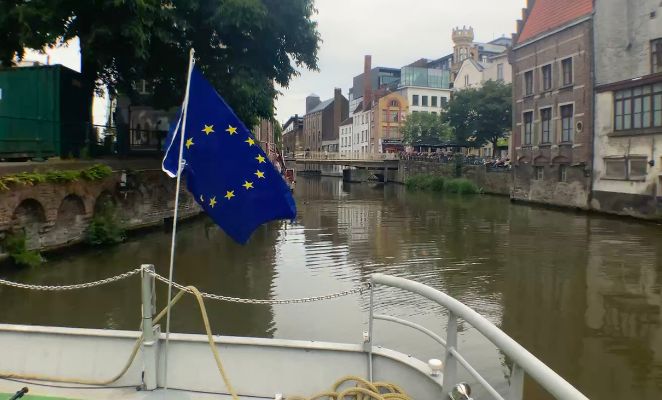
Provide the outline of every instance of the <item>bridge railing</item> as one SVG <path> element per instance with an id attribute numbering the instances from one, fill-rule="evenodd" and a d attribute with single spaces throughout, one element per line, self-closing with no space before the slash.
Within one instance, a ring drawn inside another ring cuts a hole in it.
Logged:
<path id="1" fill-rule="evenodd" d="M 374 161 L 395 160 L 399 160 L 399 155 L 395 153 L 363 153 L 355 154 L 339 152 L 298 152 L 294 154 L 297 161 L 302 160 L 321 161 L 325 160 L 334 161 Z"/>

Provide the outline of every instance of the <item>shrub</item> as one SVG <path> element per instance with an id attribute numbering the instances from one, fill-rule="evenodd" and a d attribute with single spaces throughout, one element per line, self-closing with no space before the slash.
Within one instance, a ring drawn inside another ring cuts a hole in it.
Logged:
<path id="1" fill-rule="evenodd" d="M 405 184 L 408 190 L 416 191 L 417 190 L 422 190 L 443 191 L 444 187 L 444 178 L 436 176 L 428 175 L 417 175 L 406 179 Z"/>
<path id="2" fill-rule="evenodd" d="M 125 230 L 121 225 L 116 215 L 116 210 L 114 205 L 111 200 L 106 200 L 99 208 L 95 214 L 86 232 L 86 242 L 93 245 L 115 244 L 123 242 L 126 238 L 126 234 Z"/>
<path id="3" fill-rule="evenodd" d="M 405 182 L 407 190 L 414 191 L 431 191 L 440 192 L 444 191 L 449 193 L 468 194 L 476 194 L 481 193 L 480 188 L 470 181 L 462 178 L 446 180 L 442 177 L 430 175 L 416 175 L 408 178 Z"/>
<path id="4" fill-rule="evenodd" d="M 446 183 L 446 191 L 450 193 L 467 194 L 476 194 L 480 193 L 480 188 L 470 181 L 462 178 L 452 179 Z"/>
<path id="5" fill-rule="evenodd" d="M 25 232 L 21 230 L 22 231 L 8 233 L 3 242 L 4 249 L 16 264 L 31 267 L 39 266 L 44 260 L 40 253 L 35 250 L 27 250 L 27 240 Z"/>
<path id="6" fill-rule="evenodd" d="M 24 172 L 12 175 L 8 175 L 0 177 L 0 190 L 9 190 L 10 185 L 18 184 L 31 186 L 42 182 L 63 183 L 76 181 L 80 179 L 84 179 L 90 181 L 101 180 L 111 175 L 113 171 L 108 165 L 97 164 L 84 170 L 58 170 L 48 171 L 44 173 L 40 172 Z"/>

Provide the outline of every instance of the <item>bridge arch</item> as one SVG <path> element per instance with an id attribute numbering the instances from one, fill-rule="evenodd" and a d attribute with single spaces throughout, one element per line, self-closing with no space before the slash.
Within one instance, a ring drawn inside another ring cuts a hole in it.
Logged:
<path id="1" fill-rule="evenodd" d="M 28 198 L 21 201 L 14 210 L 11 223 L 12 230 L 22 229 L 25 233 L 26 237 L 26 246 L 30 249 L 40 248 L 41 235 L 47 220 L 44 208 L 38 200 L 32 198 Z"/>

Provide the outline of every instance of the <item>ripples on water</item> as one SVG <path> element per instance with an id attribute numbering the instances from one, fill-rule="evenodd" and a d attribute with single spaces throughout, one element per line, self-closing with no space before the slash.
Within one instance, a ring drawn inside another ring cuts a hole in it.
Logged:
<path id="1" fill-rule="evenodd" d="M 515 205 L 500 197 L 461 197 L 406 193 L 400 185 L 344 185 L 336 178 L 301 178 L 296 192 L 299 214 L 295 222 L 275 222 L 257 231 L 246 248 L 232 243 L 204 217 L 183 225 L 178 235 L 177 281 L 198 286 L 201 290 L 233 296 L 260 298 L 304 297 L 346 290 L 367 281 L 371 273 L 378 272 L 414 279 L 450 294 L 487 317 L 590 397 L 597 399 L 662 399 L 662 292 L 662 227 L 651 224 Z M 368 294 L 319 303 L 272 307 L 213 303 L 208 305 L 214 330 L 223 334 L 357 342 L 366 328 Z M 140 315 L 139 285 L 135 279 L 102 289 L 59 294 L 23 292 L 0 287 L 0 301 L 7 306 L 0 308 L 0 320 L 5 322 L 124 329 L 137 329 Z M 161 274 L 167 274 L 169 237 L 165 232 L 151 232 L 112 248 L 73 251 L 56 257 L 40 269 L 5 272 L 11 279 L 44 284 L 79 282 L 103 278 L 145 263 L 154 263 Z M 436 304 L 395 289 L 376 288 L 376 312 L 407 318 L 443 335 L 446 315 Z M 460 349 L 466 357 L 502 391 L 506 390 L 509 371 L 505 357 L 468 325 L 460 323 Z M 375 322 L 375 342 L 424 359 L 444 356 L 439 346 L 415 331 L 386 322 Z M 200 333 L 201 323 L 193 302 L 190 298 L 174 310 L 173 330 Z M 524 394 L 527 399 L 545 399 L 538 387 L 527 381 Z M 159 286 L 158 296 L 162 305 L 166 288 Z"/>

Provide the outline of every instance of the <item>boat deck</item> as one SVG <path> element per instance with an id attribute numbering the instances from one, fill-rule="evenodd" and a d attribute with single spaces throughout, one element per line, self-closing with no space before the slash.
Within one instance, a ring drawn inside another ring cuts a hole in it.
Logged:
<path id="1" fill-rule="evenodd" d="M 22 397 L 23 400 L 102 400 L 108 399 L 137 400 L 177 400 L 198 399 L 205 400 L 209 399 L 220 400 L 231 399 L 230 395 L 195 392 L 173 389 L 166 390 L 160 389 L 153 391 L 138 391 L 134 388 L 110 388 L 106 389 L 92 388 L 82 386 L 79 388 L 57 388 L 0 380 L 0 400 L 5 400 L 11 398 L 15 392 L 26 386 L 29 388 L 29 393 Z M 255 400 L 256 396 L 245 397 L 239 396 L 240 399 L 250 399 Z"/>

